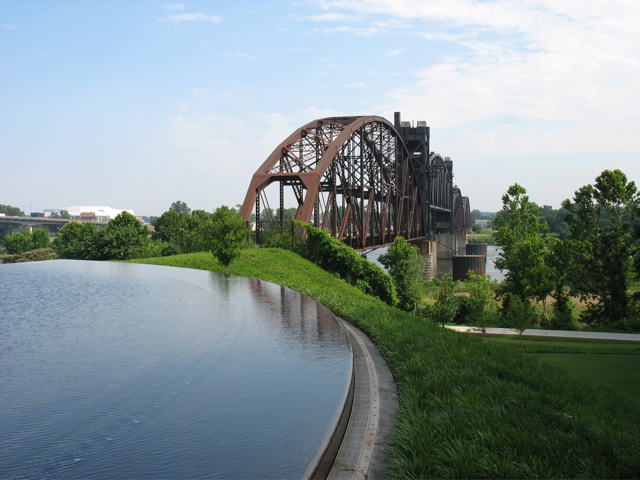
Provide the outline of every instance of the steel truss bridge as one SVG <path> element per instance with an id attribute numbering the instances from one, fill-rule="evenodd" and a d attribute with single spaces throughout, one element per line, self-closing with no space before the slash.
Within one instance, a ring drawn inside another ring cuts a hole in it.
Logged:
<path id="1" fill-rule="evenodd" d="M 295 219 L 329 231 L 331 235 L 358 250 L 367 250 L 392 243 L 395 237 L 402 236 L 409 241 L 428 240 L 439 234 L 465 234 L 471 225 L 469 201 L 453 183 L 453 161 L 429 151 L 429 128 L 425 122 L 418 122 L 416 127 L 400 120 L 400 114 L 395 112 L 394 124 L 379 116 L 334 117 L 316 120 L 299 128 L 280 144 L 258 169 L 253 176 L 240 213 L 247 220 L 255 213 L 257 243 L 261 244 L 266 224 L 263 211 L 272 212 L 268 201 L 267 188 L 271 191 L 271 198 L 277 197 L 278 216 L 274 220 L 284 229 L 285 204 L 292 199 L 296 207 Z M 279 186 L 274 196 L 272 184 Z"/>

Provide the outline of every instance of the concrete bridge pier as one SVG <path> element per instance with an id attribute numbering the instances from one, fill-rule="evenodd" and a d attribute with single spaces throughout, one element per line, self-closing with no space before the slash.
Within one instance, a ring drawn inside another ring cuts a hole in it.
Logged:
<path id="1" fill-rule="evenodd" d="M 423 257 L 424 261 L 423 280 L 430 281 L 436 277 L 437 273 L 437 265 L 438 253 L 437 242 L 425 239 L 421 239 L 415 242 L 411 242 L 419 249 L 419 254 Z"/>
<path id="2" fill-rule="evenodd" d="M 467 237 L 466 234 L 461 234 L 454 232 L 455 233 L 439 234 L 435 234 L 433 237 L 437 245 L 437 254 L 438 258 L 451 260 L 453 256 L 466 254 Z"/>

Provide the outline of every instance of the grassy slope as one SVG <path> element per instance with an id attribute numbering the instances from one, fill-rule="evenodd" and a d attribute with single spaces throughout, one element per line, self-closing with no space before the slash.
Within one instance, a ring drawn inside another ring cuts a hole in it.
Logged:
<path id="1" fill-rule="evenodd" d="M 314 298 L 367 332 L 379 348 L 393 371 L 401 402 L 389 451 L 387 476 L 395 478 L 636 478 L 640 475 L 640 408 L 637 404 L 609 389 L 595 387 L 509 347 L 439 328 L 431 323 L 396 310 L 366 295 L 292 253 L 283 250 L 261 249 L 244 251 L 241 257 L 230 266 L 231 273 L 262 279 L 284 285 Z M 224 270 L 209 254 L 204 253 L 137 261 L 218 271 Z"/>

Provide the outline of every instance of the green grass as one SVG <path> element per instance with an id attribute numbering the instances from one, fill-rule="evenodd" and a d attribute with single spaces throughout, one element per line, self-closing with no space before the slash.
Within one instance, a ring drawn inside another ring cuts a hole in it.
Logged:
<path id="1" fill-rule="evenodd" d="M 618 340 L 544 337 L 527 336 L 525 335 L 522 340 L 523 351 L 529 353 L 554 353 L 609 354 L 632 355 L 640 355 L 640 342 Z M 520 341 L 518 335 L 500 335 L 486 337 L 491 341 L 519 348 Z"/>
<path id="2" fill-rule="evenodd" d="M 640 342 L 600 339 L 558 338 L 548 337 L 528 337 L 524 336 L 522 351 L 530 354 L 537 359 L 550 363 L 564 370 L 574 376 L 598 383 L 617 390 L 636 400 L 640 399 Z M 518 336 L 512 335 L 488 336 L 489 341 L 511 346 L 519 350 L 519 341 Z"/>
<path id="3" fill-rule="evenodd" d="M 612 388 L 624 393 L 636 400 L 640 399 L 640 355 L 592 354 L 539 353 L 532 355 L 542 360 L 551 363 L 577 377 L 587 379 Z"/>
<path id="4" fill-rule="evenodd" d="M 638 478 L 640 474 L 640 405 L 616 391 L 578 378 L 507 345 L 440 328 L 430 321 L 404 313 L 364 294 L 292 253 L 283 250 L 255 249 L 245 251 L 230 267 L 232 273 L 279 283 L 311 296 L 366 332 L 377 345 L 390 367 L 397 385 L 400 404 L 387 453 L 387 478 Z M 195 254 L 139 261 L 218 271 L 224 270 L 209 254 Z"/>

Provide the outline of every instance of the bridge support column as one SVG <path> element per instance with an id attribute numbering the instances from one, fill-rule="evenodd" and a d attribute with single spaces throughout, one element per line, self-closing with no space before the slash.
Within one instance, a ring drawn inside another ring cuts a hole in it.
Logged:
<path id="1" fill-rule="evenodd" d="M 431 281 L 436 277 L 437 271 L 437 256 L 438 250 L 436 241 L 421 240 L 413 245 L 418 246 L 419 253 L 424 259 L 423 281 Z"/>
<path id="2" fill-rule="evenodd" d="M 457 233 L 449 233 L 445 234 L 439 234 L 433 235 L 438 246 L 438 258 L 451 260 L 455 255 L 465 255 L 466 251 L 467 239 L 466 235 L 462 235 Z"/>

